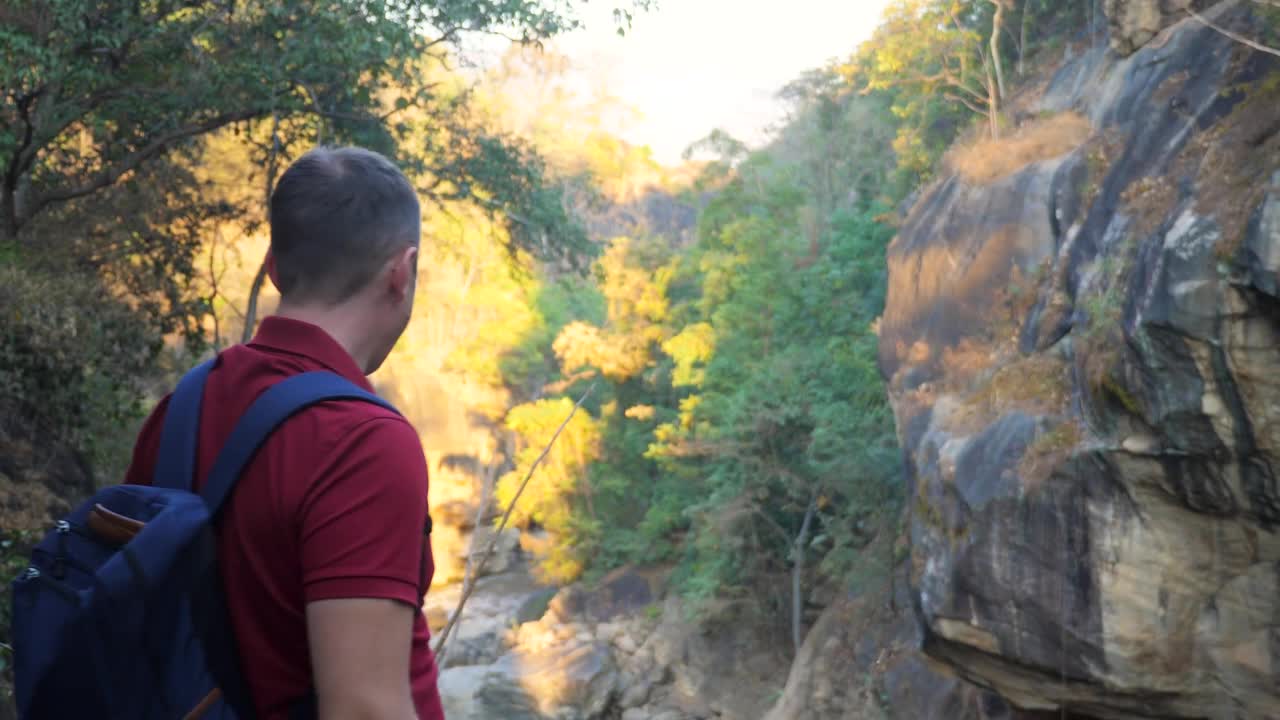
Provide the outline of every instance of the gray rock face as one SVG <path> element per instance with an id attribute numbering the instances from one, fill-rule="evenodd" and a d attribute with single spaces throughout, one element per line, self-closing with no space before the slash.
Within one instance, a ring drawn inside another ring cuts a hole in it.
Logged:
<path id="1" fill-rule="evenodd" d="M 923 194 L 889 250 L 890 294 L 881 324 L 881 365 L 890 389 L 910 477 L 913 594 L 926 655 L 1026 711 L 1070 711 L 1089 718 L 1280 718 L 1280 491 L 1275 474 L 1280 452 L 1280 63 L 1192 21 L 1170 26 L 1157 41 L 1122 60 L 1098 50 L 1072 61 L 1048 84 L 1041 110 L 1077 112 L 1094 123 L 1095 135 L 1078 149 L 982 187 L 946 177 Z M 1207 10 L 1220 23 L 1243 30 L 1253 21 L 1249 4 L 1231 2 Z"/>

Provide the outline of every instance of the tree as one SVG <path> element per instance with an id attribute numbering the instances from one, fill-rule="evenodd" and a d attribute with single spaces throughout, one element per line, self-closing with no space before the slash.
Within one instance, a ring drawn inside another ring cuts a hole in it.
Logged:
<path id="1" fill-rule="evenodd" d="M 513 506 L 512 523 L 525 528 L 534 522 L 549 531 L 554 538 L 541 559 L 539 573 L 552 582 L 571 582 L 581 574 L 587 558 L 581 538 L 584 523 L 575 514 L 577 501 L 589 497 L 590 489 L 584 482 L 587 465 L 598 457 L 600 439 L 599 423 L 587 413 L 581 411 L 573 416 L 541 465 L 538 482 L 530 484 L 519 505 Z M 500 507 L 509 507 L 530 468 L 575 405 L 570 398 L 540 399 L 512 408 L 506 419 L 506 426 L 520 438 L 520 449 L 514 458 L 515 467 L 498 480 L 495 495 Z"/>
<path id="2" fill-rule="evenodd" d="M 299 149 L 320 141 L 356 141 L 394 155 L 424 122 L 450 130 L 430 134 L 439 144 L 402 159 L 432 181 L 423 190 L 431 197 L 472 197 L 511 222 L 511 241 L 541 257 L 563 260 L 585 246 L 563 212 L 556 212 L 548 177 L 528 148 L 505 137 L 488 136 L 457 121 L 467 95 L 445 85 L 440 76 L 451 47 L 467 32 L 509 32 L 518 41 L 535 42 L 576 26 L 568 4 L 549 0 L 321 0 L 317 2 L 250 0 L 163 1 L 143 4 L 113 0 L 30 0 L 5 4 L 0 15 L 0 242 L 32 244 L 31 224 L 57 208 L 134 179 L 150 165 L 210 133 L 232 126 L 247 139 L 257 139 L 255 162 L 266 171 L 262 187 L 269 193 L 277 169 Z"/>
<path id="3" fill-rule="evenodd" d="M 900 119 L 895 147 L 903 164 L 917 174 L 925 175 L 955 132 L 937 132 L 937 128 L 958 121 L 953 108 L 960 107 L 985 117 L 993 136 L 998 135 L 1002 66 L 996 64 L 985 45 L 999 48 L 998 36 L 1003 24 L 1002 5 L 990 0 L 896 0 L 887 8 L 882 24 L 841 72 L 865 93 L 886 92 L 893 98 L 893 111 Z M 983 27 L 993 27 L 988 44 L 982 41 Z M 987 17 L 994 9 L 999 18 Z"/>
<path id="4" fill-rule="evenodd" d="M 778 97 L 788 103 L 788 120 L 771 145 L 772 152 L 781 158 L 820 220 L 829 219 L 837 209 L 850 207 L 886 195 L 891 174 L 896 162 L 891 148 L 895 130 L 892 116 L 883 96 L 852 93 L 835 71 L 825 69 L 806 73 L 783 88 Z M 811 230 L 822 230 L 816 224 Z"/>

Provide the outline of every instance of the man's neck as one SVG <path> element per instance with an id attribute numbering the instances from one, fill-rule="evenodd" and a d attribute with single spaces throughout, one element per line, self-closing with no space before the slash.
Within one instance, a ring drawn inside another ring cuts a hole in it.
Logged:
<path id="1" fill-rule="evenodd" d="M 275 314 L 280 317 L 306 322 L 322 329 L 348 353 L 363 372 L 372 364 L 372 356 L 375 352 L 368 338 L 367 320 L 349 308 L 340 306 L 332 307 L 323 307 L 289 304 L 282 300 Z"/>

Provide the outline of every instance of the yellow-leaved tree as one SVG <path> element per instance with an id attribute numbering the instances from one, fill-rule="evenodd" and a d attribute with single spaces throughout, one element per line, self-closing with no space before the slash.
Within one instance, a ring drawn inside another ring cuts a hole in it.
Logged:
<path id="1" fill-rule="evenodd" d="M 537 525 L 547 531 L 548 537 L 535 548 L 541 560 L 536 570 L 544 581 L 569 582 L 577 578 L 584 569 L 585 562 L 577 536 L 581 529 L 575 521 L 575 504 L 580 501 L 586 504 L 589 514 L 591 503 L 590 485 L 585 482 L 587 466 L 599 456 L 601 432 L 600 423 L 587 412 L 577 412 L 570 420 L 538 469 L 537 482 L 530 482 L 514 507 L 511 518 L 515 526 L 527 528 Z M 568 398 L 542 399 L 515 407 L 508 413 L 505 425 L 520 439 L 514 468 L 498 480 L 496 498 L 501 507 L 510 507 L 525 477 L 558 428 L 573 409 L 574 402 Z"/>

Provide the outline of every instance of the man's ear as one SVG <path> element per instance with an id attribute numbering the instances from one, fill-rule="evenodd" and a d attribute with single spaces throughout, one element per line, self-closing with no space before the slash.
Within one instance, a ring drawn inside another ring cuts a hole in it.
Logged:
<path id="1" fill-rule="evenodd" d="M 388 269 L 389 288 L 396 301 L 402 300 L 412 288 L 416 273 L 418 251 L 417 247 L 410 246 L 393 256 Z"/>
<path id="2" fill-rule="evenodd" d="M 274 254 L 269 248 L 264 260 L 266 271 L 273 285 L 279 292 L 279 287 L 278 274 Z"/>

